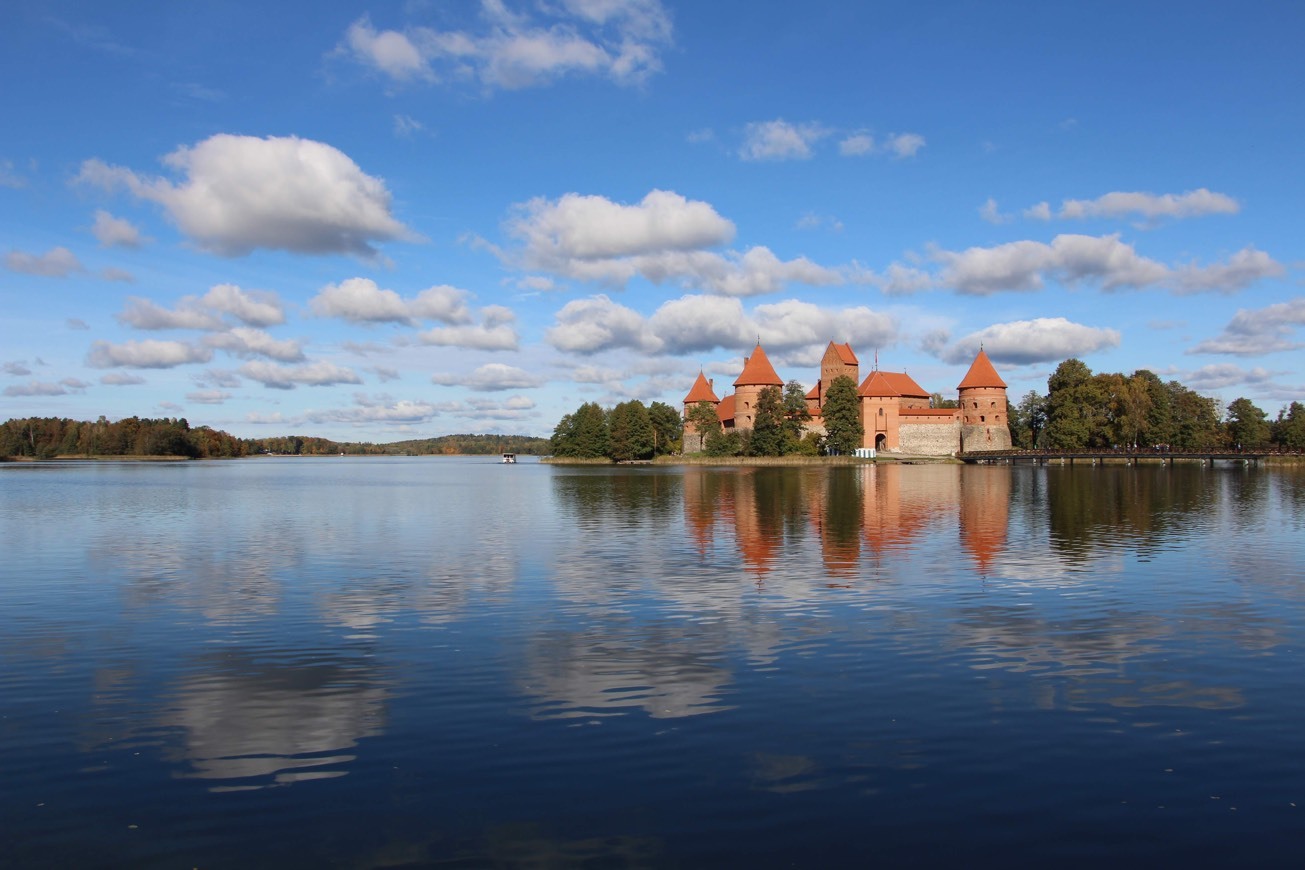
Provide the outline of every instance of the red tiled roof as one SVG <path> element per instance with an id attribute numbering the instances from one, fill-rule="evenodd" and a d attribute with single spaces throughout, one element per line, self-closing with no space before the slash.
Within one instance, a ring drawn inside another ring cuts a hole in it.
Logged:
<path id="1" fill-rule="evenodd" d="M 967 373 L 959 385 L 958 389 L 992 387 L 1006 389 L 1007 385 L 999 376 L 983 349 L 981 348 Z"/>
<path id="2" fill-rule="evenodd" d="M 702 372 L 700 372 L 691 390 L 684 400 L 684 404 L 695 404 L 703 401 L 707 401 L 714 404 L 720 401 L 714 393 L 710 383 Z"/>
<path id="3" fill-rule="evenodd" d="M 898 397 L 902 394 L 893 386 L 883 372 L 877 370 L 872 372 L 865 378 L 858 391 L 858 396 L 877 397 Z"/>
<path id="4" fill-rule="evenodd" d="M 783 386 L 783 382 L 779 377 L 759 343 L 755 348 L 752 356 L 745 359 L 745 364 L 743 370 L 734 383 L 735 386 Z"/>
<path id="5" fill-rule="evenodd" d="M 735 396 L 732 394 L 723 398 L 720 402 L 717 408 L 717 418 L 722 422 L 730 421 L 734 419 Z"/>
<path id="6" fill-rule="evenodd" d="M 849 343 L 839 344 L 831 342 L 831 344 L 835 349 L 843 363 L 849 365 L 859 365 L 859 362 Z"/>
<path id="7" fill-rule="evenodd" d="M 930 394 L 906 373 L 888 372 L 880 372 L 901 396 L 916 398 L 929 398 Z"/>
<path id="8" fill-rule="evenodd" d="M 805 394 L 804 398 L 811 399 L 818 399 L 820 395 L 820 382 L 819 381 Z"/>

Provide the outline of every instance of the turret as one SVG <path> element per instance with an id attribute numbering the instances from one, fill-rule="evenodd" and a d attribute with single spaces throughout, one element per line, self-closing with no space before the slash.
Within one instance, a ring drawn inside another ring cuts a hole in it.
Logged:
<path id="1" fill-rule="evenodd" d="M 966 452 L 975 452 L 1011 449 L 1008 412 L 1007 385 L 999 376 L 982 347 L 958 387 L 958 397 L 962 418 L 961 449 Z"/>
<path id="2" fill-rule="evenodd" d="M 683 452 L 696 452 L 704 449 L 705 438 L 707 433 L 698 431 L 695 425 L 688 420 L 691 408 L 704 401 L 709 403 L 717 410 L 720 406 L 720 399 L 714 394 L 713 381 L 706 378 L 701 370 L 690 391 L 683 400 L 683 414 L 685 421 L 683 436 Z"/>
<path id="3" fill-rule="evenodd" d="M 734 425 L 736 429 L 753 429 L 757 403 L 760 393 L 765 387 L 772 386 L 783 387 L 783 382 L 779 377 L 759 343 L 750 357 L 746 357 L 743 370 L 734 383 L 735 388 L 734 405 Z"/>

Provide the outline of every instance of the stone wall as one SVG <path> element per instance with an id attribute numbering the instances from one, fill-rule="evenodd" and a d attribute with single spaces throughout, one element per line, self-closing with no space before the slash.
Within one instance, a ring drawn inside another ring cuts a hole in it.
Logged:
<path id="1" fill-rule="evenodd" d="M 993 425 L 967 425 L 962 427 L 961 434 L 962 449 L 968 452 L 974 452 L 1011 449 L 1012 443 L 1009 428 L 1005 424 Z"/>
<path id="2" fill-rule="evenodd" d="M 958 420 L 954 418 L 941 422 L 916 423 L 903 421 L 899 428 L 900 453 L 912 455 L 944 456 L 951 455 L 960 450 L 961 438 L 961 428 Z"/>

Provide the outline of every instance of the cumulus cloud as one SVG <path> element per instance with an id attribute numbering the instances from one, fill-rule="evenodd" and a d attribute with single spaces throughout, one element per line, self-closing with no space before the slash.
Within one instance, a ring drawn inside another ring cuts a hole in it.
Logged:
<path id="1" fill-rule="evenodd" d="M 1152 221 L 1162 218 L 1180 219 L 1216 214 L 1237 214 L 1241 205 L 1232 197 L 1202 188 L 1180 194 L 1155 194 L 1147 192 L 1111 192 L 1092 200 L 1065 199 L 1055 217 L 1063 219 L 1114 218 L 1137 217 Z M 1027 216 L 1048 221 L 1053 215 L 1048 203 L 1040 203 L 1026 211 Z"/>
<path id="2" fill-rule="evenodd" d="M 861 156 L 873 153 L 875 149 L 875 142 L 873 137 L 866 133 L 854 133 L 843 138 L 839 144 L 840 153 L 844 156 Z"/>
<path id="3" fill-rule="evenodd" d="M 570 301 L 554 315 L 558 324 L 546 331 L 546 340 L 559 350 L 572 353 L 590 354 L 614 348 L 625 347 L 649 351 L 655 350 L 661 345 L 650 333 L 642 315 L 633 309 L 614 302 L 604 294 L 589 298 Z"/>
<path id="4" fill-rule="evenodd" d="M 238 357 L 245 358 L 260 356 L 284 362 L 299 362 L 305 359 L 301 344 L 294 340 L 277 340 L 264 331 L 248 327 L 236 327 L 227 331 L 205 337 L 204 343 L 210 347 L 221 349 Z"/>
<path id="5" fill-rule="evenodd" d="M 108 247 L 117 246 L 131 248 L 140 247 L 144 240 L 138 228 L 125 219 L 119 218 L 102 209 L 96 211 L 92 232 L 102 247 Z"/>
<path id="6" fill-rule="evenodd" d="M 816 365 L 831 339 L 864 347 L 887 347 L 897 343 L 898 325 L 890 315 L 861 306 L 841 309 L 828 309 L 797 300 L 788 300 L 777 303 L 757 305 L 752 318 L 761 342 L 766 349 L 785 356 L 792 364 Z"/>
<path id="7" fill-rule="evenodd" d="M 13 376 L 27 376 L 32 374 L 31 369 L 26 366 L 25 361 L 8 361 L 3 364 L 2 369 L 4 373 Z"/>
<path id="8" fill-rule="evenodd" d="M 1087 326 L 1059 317 L 1018 321 L 996 324 L 968 335 L 949 346 L 937 348 L 937 354 L 942 361 L 953 364 L 969 363 L 981 347 L 994 362 L 1018 365 L 1061 360 L 1119 346 L 1122 337 L 1117 330 Z"/>
<path id="9" fill-rule="evenodd" d="M 131 273 L 122 269 L 114 267 L 106 267 L 100 270 L 100 277 L 107 281 L 130 283 L 134 283 L 136 277 Z"/>
<path id="10" fill-rule="evenodd" d="M 1239 309 L 1220 335 L 1202 342 L 1190 349 L 1188 353 L 1206 353 L 1253 356 L 1301 348 L 1305 345 L 1293 338 L 1295 332 L 1305 324 L 1305 296 L 1257 309 Z"/>
<path id="11" fill-rule="evenodd" d="M 906 158 L 915 156 L 926 144 L 925 138 L 919 134 L 911 133 L 903 133 L 901 134 L 890 134 L 884 146 L 887 151 L 897 158 Z"/>
<path id="12" fill-rule="evenodd" d="M 186 399 L 191 402 L 201 404 L 222 404 L 228 399 L 232 397 L 232 394 L 218 390 L 203 390 L 201 391 L 194 391 L 186 393 Z"/>
<path id="13" fill-rule="evenodd" d="M 253 290 L 245 290 L 234 284 L 220 284 L 214 286 L 199 300 L 200 304 L 212 310 L 233 316 L 247 326 L 264 327 L 284 323 L 286 318 L 283 306 L 276 294 L 267 291 Z"/>
<path id="14" fill-rule="evenodd" d="M 112 386 L 122 386 L 141 385 L 147 383 L 146 379 L 138 375 L 121 372 L 110 372 L 100 377 L 100 383 Z"/>
<path id="15" fill-rule="evenodd" d="M 519 346 L 519 336 L 511 324 L 515 321 L 515 314 L 505 306 L 492 305 L 481 310 L 481 324 L 443 327 L 437 327 L 419 334 L 419 340 L 426 345 L 447 346 L 484 350 L 517 350 Z"/>
<path id="16" fill-rule="evenodd" d="M 241 256 L 261 247 L 310 254 L 347 253 L 371 257 L 378 254 L 372 243 L 412 237 L 410 232 L 391 215 L 391 196 L 383 181 L 364 173 L 348 156 L 326 143 L 295 137 L 258 137 L 217 134 L 193 146 L 183 146 L 165 157 L 163 164 L 183 177 L 179 182 L 142 176 L 134 171 L 92 159 L 84 162 L 76 181 L 108 189 L 124 188 L 135 196 L 161 205 L 178 227 L 202 249 L 223 256 Z"/>
<path id="17" fill-rule="evenodd" d="M 476 391 L 489 392 L 538 387 L 547 382 L 545 378 L 519 368 L 499 363 L 491 363 L 479 367 L 469 374 L 463 375 L 440 373 L 432 375 L 431 380 L 434 384 L 448 386 L 463 386 Z"/>
<path id="18" fill-rule="evenodd" d="M 241 376 L 258 382 L 269 388 L 286 390 L 293 389 L 298 385 L 317 386 L 328 386 L 338 384 L 362 384 L 361 378 L 352 370 L 326 361 L 317 361 L 300 365 L 286 366 L 260 360 L 256 360 L 243 364 L 238 371 Z"/>
<path id="19" fill-rule="evenodd" d="M 774 161 L 798 159 L 805 160 L 812 156 L 812 146 L 821 139 L 829 135 L 830 131 L 821 125 L 813 122 L 795 124 L 779 119 L 769 121 L 748 123 L 744 129 L 744 139 L 738 153 L 741 158 L 748 161 Z"/>
<path id="20" fill-rule="evenodd" d="M 240 387 L 242 383 L 241 379 L 234 371 L 218 369 L 210 369 L 201 374 L 193 376 L 196 383 L 201 386 L 230 389 Z"/>
<path id="21" fill-rule="evenodd" d="M 76 256 L 66 247 L 55 247 L 39 255 L 16 250 L 9 252 L 5 258 L 5 267 L 12 271 L 27 274 L 49 277 L 65 277 L 76 272 L 83 272 L 84 268 Z"/>
<path id="22" fill-rule="evenodd" d="M 380 288 L 372 279 L 352 278 L 337 284 L 325 285 L 310 302 L 310 309 L 319 316 L 340 318 L 355 323 L 394 323 L 413 325 L 424 319 L 432 319 L 455 325 L 469 323 L 472 318 L 466 303 L 472 294 L 467 291 L 446 285 L 434 286 L 422 291 L 415 298 L 405 299 L 392 290 Z"/>
<path id="23" fill-rule="evenodd" d="M 990 196 L 978 210 L 981 218 L 988 223 L 997 224 L 1002 224 L 1007 223 L 1013 220 L 1013 216 L 999 211 L 997 201 Z"/>
<path id="24" fill-rule="evenodd" d="M 1208 392 L 1235 386 L 1262 386 L 1270 384 L 1277 373 L 1272 372 L 1261 367 L 1246 370 L 1230 362 L 1205 366 L 1185 374 L 1183 382 L 1196 391 Z"/>
<path id="25" fill-rule="evenodd" d="M 847 278 L 842 270 L 821 266 L 803 257 L 783 261 L 767 248 L 759 245 L 741 253 L 705 250 L 732 240 L 735 226 L 705 202 L 691 201 L 673 192 L 653 190 L 637 205 L 618 204 L 602 197 L 568 194 L 555 201 L 536 199 L 517 207 L 506 230 L 525 244 L 522 250 L 508 258 L 527 268 L 543 270 L 573 278 L 621 287 L 638 275 L 656 284 L 669 283 L 730 295 L 742 296 L 776 292 L 789 282 L 823 285 L 843 284 Z"/>
<path id="26" fill-rule="evenodd" d="M 1205 267 L 1185 266 L 1177 270 L 1174 287 L 1179 294 L 1206 292 L 1234 293 L 1247 288 L 1264 278 L 1279 277 L 1285 274 L 1285 268 L 1266 253 L 1248 246 L 1232 255 L 1226 263 L 1209 265 Z"/>
<path id="27" fill-rule="evenodd" d="M 212 349 L 179 341 L 146 340 L 140 341 L 128 341 L 121 344 L 113 344 L 103 340 L 94 342 L 86 358 L 86 364 L 98 368 L 170 368 L 190 363 L 204 363 L 212 360 Z"/>
<path id="28" fill-rule="evenodd" d="M 404 399 L 397 400 L 388 395 L 372 396 L 356 392 L 353 407 L 321 410 L 309 410 L 305 415 L 306 419 L 315 423 L 383 424 L 408 425 L 427 422 L 439 414 L 437 407 L 430 402 Z"/>
<path id="29" fill-rule="evenodd" d="M 607 0 L 567 0 L 518 11 L 510 10 L 504 0 L 486 0 L 481 7 L 483 22 L 478 30 L 441 30 L 421 26 L 398 30 L 377 30 L 366 16 L 351 24 L 337 52 L 397 82 L 474 80 L 489 88 L 519 89 L 544 85 L 568 75 L 604 76 L 620 84 L 636 84 L 661 69 L 660 52 L 671 40 L 671 19 L 658 0 L 632 0 L 618 3 Z"/>
<path id="30" fill-rule="evenodd" d="M 199 306 L 193 297 L 183 298 L 175 310 L 164 308 L 145 298 L 132 296 L 127 299 L 124 310 L 114 317 L 124 325 L 143 330 L 191 329 L 198 330 L 221 330 L 225 325 L 221 318 Z"/>
<path id="31" fill-rule="evenodd" d="M 65 395 L 69 392 L 69 386 L 65 383 L 40 382 L 34 380 L 22 385 L 12 385 L 5 388 L 3 394 L 10 397 L 43 397 Z"/>
<path id="32" fill-rule="evenodd" d="M 650 336 L 641 349 L 681 353 L 710 350 L 718 347 L 733 349 L 747 347 L 756 335 L 739 299 L 716 296 L 688 295 L 663 303 L 651 316 L 644 332 Z"/>

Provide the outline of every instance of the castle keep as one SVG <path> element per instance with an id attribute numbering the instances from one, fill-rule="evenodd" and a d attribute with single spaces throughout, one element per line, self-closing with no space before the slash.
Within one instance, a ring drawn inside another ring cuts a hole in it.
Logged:
<path id="1" fill-rule="evenodd" d="M 958 453 L 1010 449 L 1011 441 L 1008 425 L 1006 386 L 981 348 L 958 386 L 957 408 L 932 408 L 929 393 L 904 372 L 873 370 L 861 381 L 858 360 L 849 344 L 830 343 L 822 359 L 819 379 L 805 397 L 812 418 L 807 429 L 825 434 L 822 410 L 829 386 L 836 377 L 846 376 L 859 383 L 858 400 L 864 434 L 862 446 L 882 452 L 915 455 L 942 456 Z M 686 420 L 690 408 L 705 400 L 715 406 L 721 426 L 741 430 L 752 429 L 758 396 L 765 387 L 784 385 L 759 343 L 734 382 L 734 393 L 718 399 L 713 384 L 701 372 L 683 403 Z M 701 449 L 703 435 L 686 422 L 685 450 Z"/>

